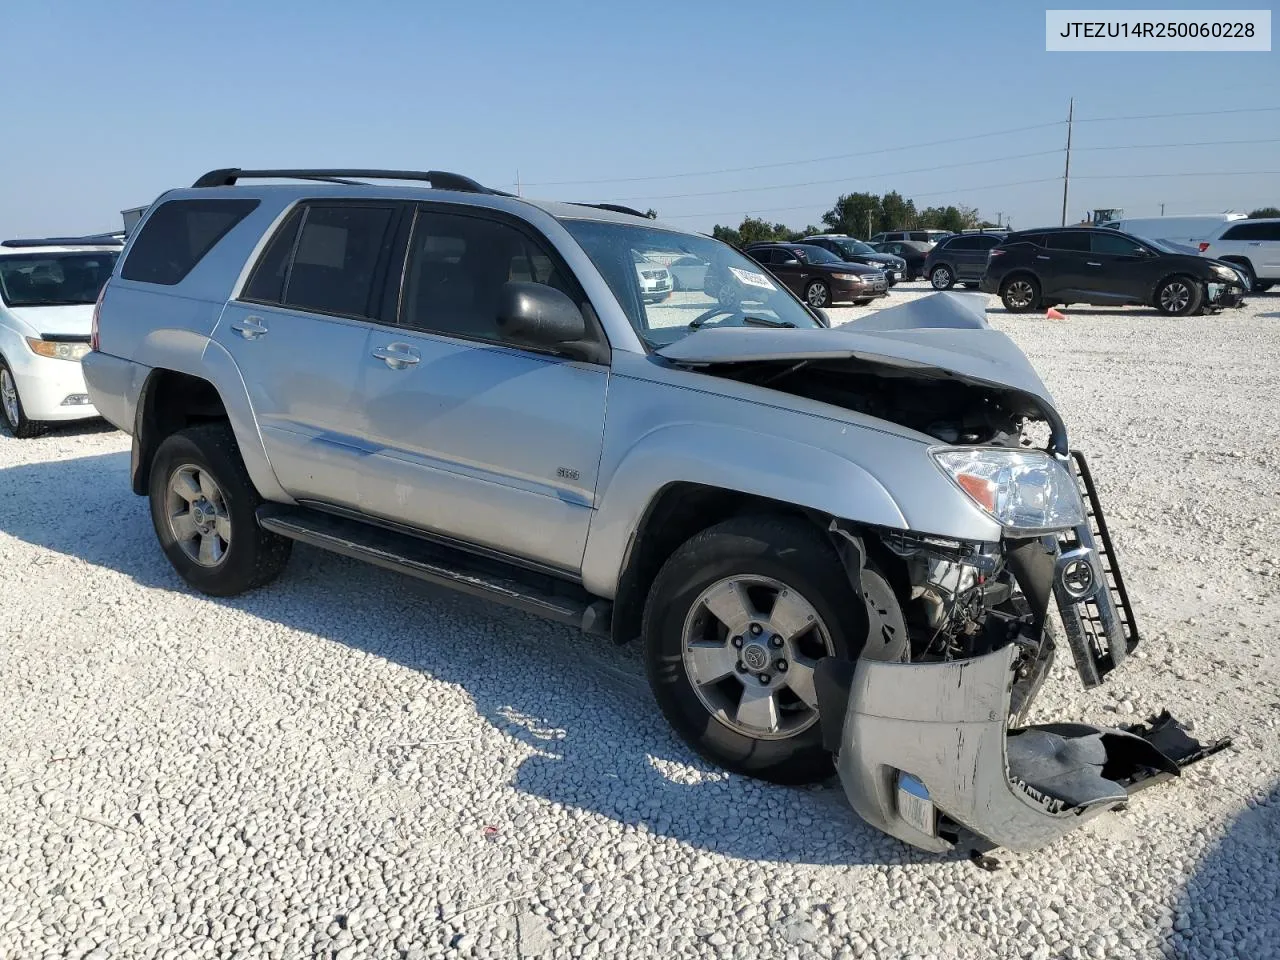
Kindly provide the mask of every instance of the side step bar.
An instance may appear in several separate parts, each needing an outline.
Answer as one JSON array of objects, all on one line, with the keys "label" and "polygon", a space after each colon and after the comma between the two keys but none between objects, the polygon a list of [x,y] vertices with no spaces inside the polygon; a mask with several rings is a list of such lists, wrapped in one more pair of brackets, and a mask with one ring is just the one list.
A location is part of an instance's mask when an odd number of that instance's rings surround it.
[{"label": "side step bar", "polygon": [[610,603],[594,597],[573,583],[522,569],[381,526],[313,510],[268,503],[257,508],[257,520],[264,529],[304,543],[553,620],[582,628],[589,633],[609,633]]}]

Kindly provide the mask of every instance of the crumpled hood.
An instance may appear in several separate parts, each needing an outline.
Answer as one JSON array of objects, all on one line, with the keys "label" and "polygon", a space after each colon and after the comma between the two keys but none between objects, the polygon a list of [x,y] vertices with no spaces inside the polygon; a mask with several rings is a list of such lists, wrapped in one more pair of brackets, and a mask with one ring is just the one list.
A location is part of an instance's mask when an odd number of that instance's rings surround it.
[{"label": "crumpled hood", "polygon": [[32,327],[37,334],[57,336],[77,336],[90,337],[94,304],[73,304],[71,305],[15,307],[8,308],[9,313]]},{"label": "crumpled hood", "polygon": [[802,329],[755,327],[714,327],[700,329],[656,352],[667,360],[689,366],[760,362],[772,360],[819,360],[848,358],[940,376],[986,386],[1009,388],[1034,399],[1055,426],[1062,427],[1051,395],[1023,352],[1004,334],[989,327],[985,319],[986,296],[978,294],[940,293],[889,308],[831,329]]}]

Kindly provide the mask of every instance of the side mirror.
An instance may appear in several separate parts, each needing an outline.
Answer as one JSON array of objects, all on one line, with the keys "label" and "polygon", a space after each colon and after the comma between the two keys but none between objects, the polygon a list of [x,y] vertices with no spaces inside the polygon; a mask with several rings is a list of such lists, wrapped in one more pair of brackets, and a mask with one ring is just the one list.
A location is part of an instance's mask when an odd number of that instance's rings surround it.
[{"label": "side mirror", "polygon": [[831,326],[831,320],[829,315],[824,308],[810,308],[823,326],[829,329]]},{"label": "side mirror", "polygon": [[554,347],[586,338],[586,323],[577,305],[564,293],[547,285],[523,281],[508,281],[501,287],[497,315],[497,327],[502,336],[518,341],[544,347]]}]

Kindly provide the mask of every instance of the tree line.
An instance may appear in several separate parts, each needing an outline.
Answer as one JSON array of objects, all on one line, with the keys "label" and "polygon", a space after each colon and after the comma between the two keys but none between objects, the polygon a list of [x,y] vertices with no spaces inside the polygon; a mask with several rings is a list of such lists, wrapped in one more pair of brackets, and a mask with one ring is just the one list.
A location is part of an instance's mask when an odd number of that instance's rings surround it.
[{"label": "tree line", "polygon": [[963,205],[934,206],[917,209],[913,200],[905,198],[895,190],[883,195],[859,192],[841,195],[832,208],[822,215],[823,228],[808,224],[802,231],[793,230],[781,223],[770,223],[764,219],[748,216],[736,227],[716,224],[711,233],[714,237],[737,246],[764,241],[793,241],[807,235],[826,232],[840,233],[863,238],[888,230],[933,228],[956,232],[965,229],[998,226],[983,218],[976,208]]}]

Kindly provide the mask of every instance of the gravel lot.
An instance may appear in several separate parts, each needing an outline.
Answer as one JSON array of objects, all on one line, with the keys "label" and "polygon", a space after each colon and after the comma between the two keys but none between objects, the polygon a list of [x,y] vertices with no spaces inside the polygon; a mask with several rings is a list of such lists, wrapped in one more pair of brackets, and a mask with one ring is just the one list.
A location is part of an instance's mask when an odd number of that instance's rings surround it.
[{"label": "gravel lot", "polygon": [[1280,603],[1280,295],[1221,316],[1175,322],[1148,311],[1071,309],[1065,322],[990,314],[1031,356],[1062,406],[1076,445],[1089,453],[1147,642],[1104,688],[1086,696],[1064,666],[1039,700],[1039,719],[1136,720],[1167,705],[1207,737],[1234,733],[1234,748],[1048,849],[1029,855],[1000,854],[1000,871],[916,852],[860,824],[835,786],[790,790],[725,775],[700,763],[670,734],[647,693],[637,652],[301,546],[275,586],[228,602],[201,597],[182,586],[156,547],[145,501],[127,490],[129,439],[100,425],[65,429],[33,442],[0,436],[0,697],[0,957],[589,957],[1266,957],[1280,954],[1280,672],[1275,631]]}]

